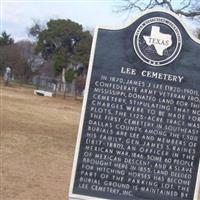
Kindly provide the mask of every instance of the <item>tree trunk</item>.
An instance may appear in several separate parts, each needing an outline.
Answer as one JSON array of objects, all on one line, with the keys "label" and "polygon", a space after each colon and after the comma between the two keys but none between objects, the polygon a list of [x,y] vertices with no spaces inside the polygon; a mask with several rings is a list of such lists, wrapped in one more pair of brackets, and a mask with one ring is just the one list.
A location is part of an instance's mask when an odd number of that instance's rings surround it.
[{"label": "tree trunk", "polygon": [[62,71],[62,82],[63,88],[62,88],[64,96],[64,100],[65,99],[66,87],[66,83],[65,76],[66,68],[63,68]]}]

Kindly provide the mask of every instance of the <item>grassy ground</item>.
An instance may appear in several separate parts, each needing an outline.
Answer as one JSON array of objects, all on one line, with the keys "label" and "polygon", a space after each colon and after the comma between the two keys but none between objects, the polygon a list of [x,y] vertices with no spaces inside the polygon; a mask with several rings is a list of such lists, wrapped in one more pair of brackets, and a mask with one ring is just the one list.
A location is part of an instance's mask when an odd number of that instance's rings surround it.
[{"label": "grassy ground", "polygon": [[0,137],[1,145],[1,161],[0,166],[2,166],[1,170],[0,189],[0,200],[67,200],[68,190],[71,172],[74,151],[80,114],[81,105],[81,101],[74,101],[71,97],[65,100],[61,97],[52,98],[37,96],[33,96],[33,89],[16,86],[6,87],[0,85],[1,109],[0,111],[1,115],[1,139]]},{"label": "grassy ground", "polygon": [[1,94],[0,94],[2,102],[1,115],[1,138],[2,166],[1,189],[0,194],[1,200],[67,200],[68,188],[70,179],[72,163],[80,114],[81,102],[69,98],[65,100],[61,97],[51,98],[42,97],[33,95],[33,90],[20,87],[3,87],[1,84]]}]

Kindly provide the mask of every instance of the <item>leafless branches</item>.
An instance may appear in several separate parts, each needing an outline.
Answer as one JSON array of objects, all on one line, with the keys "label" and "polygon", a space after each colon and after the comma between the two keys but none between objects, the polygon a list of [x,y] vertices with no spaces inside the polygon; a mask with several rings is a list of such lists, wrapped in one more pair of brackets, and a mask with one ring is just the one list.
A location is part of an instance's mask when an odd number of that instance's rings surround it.
[{"label": "leafless branches", "polygon": [[122,4],[117,11],[118,12],[124,12],[128,11],[129,12],[133,10],[145,11],[145,10],[153,8],[157,6],[163,7],[166,8],[175,13],[186,16],[187,17],[196,17],[200,16],[200,1],[198,0],[155,0],[121,0]]}]

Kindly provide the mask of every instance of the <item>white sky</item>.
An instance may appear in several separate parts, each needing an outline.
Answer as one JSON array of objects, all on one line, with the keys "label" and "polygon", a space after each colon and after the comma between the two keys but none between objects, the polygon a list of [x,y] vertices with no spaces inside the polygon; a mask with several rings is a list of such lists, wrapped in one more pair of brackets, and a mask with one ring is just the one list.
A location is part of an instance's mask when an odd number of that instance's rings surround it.
[{"label": "white sky", "polygon": [[121,14],[113,12],[116,7],[120,5],[120,0],[56,0],[0,0],[1,31],[1,32],[5,30],[8,33],[16,40],[27,39],[28,37],[28,33],[27,29],[33,24],[33,20],[39,20],[43,25],[50,19],[62,18],[63,19],[70,19],[81,24],[88,29],[92,29],[98,25],[113,26],[117,26],[126,25],[133,17],[137,15],[136,12],[131,14],[127,20],[127,14]]},{"label": "white sky", "polygon": [[29,0],[23,1],[25,0],[11,1],[8,0],[1,3],[2,7],[1,19],[2,24],[1,31],[5,30],[15,38],[15,40],[26,39],[28,36],[27,32],[27,28],[33,24],[33,20],[38,20],[44,24],[50,19],[62,18],[63,19],[70,19],[81,24],[86,28],[93,29],[97,25],[119,25],[125,23],[126,15],[117,14],[113,11],[119,3],[115,0],[109,0],[105,1],[97,0],[84,0],[80,1],[76,0],[72,1],[68,0],[62,1],[56,1],[50,0],[46,1],[42,0],[37,0],[33,1]]}]

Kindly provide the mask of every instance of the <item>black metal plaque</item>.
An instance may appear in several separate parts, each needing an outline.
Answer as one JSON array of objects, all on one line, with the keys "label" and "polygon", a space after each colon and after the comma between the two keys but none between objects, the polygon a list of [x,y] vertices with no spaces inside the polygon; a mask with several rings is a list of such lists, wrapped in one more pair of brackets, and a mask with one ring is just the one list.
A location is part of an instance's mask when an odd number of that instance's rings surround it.
[{"label": "black metal plaque", "polygon": [[86,90],[81,119],[73,170],[69,198],[74,199],[155,200],[197,200],[199,156],[200,106],[200,43],[191,36],[176,16],[167,12],[153,10],[143,15],[126,28],[111,30],[98,28],[94,39]]}]

